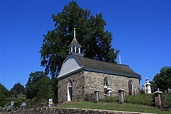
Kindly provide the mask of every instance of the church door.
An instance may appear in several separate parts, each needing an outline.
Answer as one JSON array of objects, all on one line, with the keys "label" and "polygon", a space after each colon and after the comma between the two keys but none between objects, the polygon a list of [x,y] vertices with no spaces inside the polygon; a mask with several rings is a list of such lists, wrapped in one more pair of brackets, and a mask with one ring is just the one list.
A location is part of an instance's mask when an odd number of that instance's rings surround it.
[{"label": "church door", "polygon": [[71,80],[68,81],[67,92],[67,99],[68,101],[72,101],[72,84]]}]

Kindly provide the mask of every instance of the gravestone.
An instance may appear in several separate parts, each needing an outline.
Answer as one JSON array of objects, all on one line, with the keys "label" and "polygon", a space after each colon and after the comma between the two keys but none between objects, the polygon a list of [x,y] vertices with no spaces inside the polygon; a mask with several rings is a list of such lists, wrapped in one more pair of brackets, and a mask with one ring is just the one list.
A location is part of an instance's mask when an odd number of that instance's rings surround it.
[{"label": "gravestone", "polygon": [[97,90],[93,93],[95,93],[95,101],[98,102],[100,98],[99,97],[99,92],[101,91]]},{"label": "gravestone", "polygon": [[109,96],[111,96],[111,91],[112,93],[111,88],[108,84],[107,91],[107,96],[111,97]]},{"label": "gravestone", "polygon": [[120,104],[124,103],[124,97],[125,97],[124,93],[124,89],[119,89],[121,90],[118,90],[119,99],[119,103],[122,103]]},{"label": "gravestone", "polygon": [[155,106],[155,107],[160,108],[161,108],[161,104],[162,106],[161,101],[161,94],[164,92],[160,91],[159,90],[159,89],[152,94],[154,94]]},{"label": "gravestone", "polygon": [[11,101],[10,106],[11,109],[15,108],[14,107],[14,101]]},{"label": "gravestone", "polygon": [[47,106],[51,107],[53,104],[53,99],[51,99],[53,98],[49,99],[49,105]]}]

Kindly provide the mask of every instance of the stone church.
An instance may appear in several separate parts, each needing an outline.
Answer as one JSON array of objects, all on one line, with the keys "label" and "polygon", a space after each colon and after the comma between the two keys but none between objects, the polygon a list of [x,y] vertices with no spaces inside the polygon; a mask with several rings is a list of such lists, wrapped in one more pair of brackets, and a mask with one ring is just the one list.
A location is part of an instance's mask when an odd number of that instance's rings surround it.
[{"label": "stone church", "polygon": [[119,64],[115,64],[91,59],[84,57],[81,53],[81,45],[77,42],[76,37],[75,28],[74,31],[74,37],[70,45],[69,46],[69,55],[63,62],[61,69],[57,78],[58,78],[58,102],[61,103],[68,101],[92,100],[94,95],[97,90],[100,98],[104,98],[106,96],[114,96],[118,95],[118,91],[119,89],[123,89],[124,90],[126,95],[133,95],[139,93],[141,76],[133,71],[128,65]]}]

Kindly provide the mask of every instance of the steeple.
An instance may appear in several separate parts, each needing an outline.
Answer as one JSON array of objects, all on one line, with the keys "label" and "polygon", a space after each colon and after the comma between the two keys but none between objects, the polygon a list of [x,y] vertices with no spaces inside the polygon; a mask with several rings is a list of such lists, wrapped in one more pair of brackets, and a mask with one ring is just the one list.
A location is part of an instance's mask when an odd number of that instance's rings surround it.
[{"label": "steeple", "polygon": [[81,46],[78,42],[76,38],[76,31],[74,27],[74,37],[72,41],[69,46],[69,54],[78,54],[76,55],[81,54]]}]

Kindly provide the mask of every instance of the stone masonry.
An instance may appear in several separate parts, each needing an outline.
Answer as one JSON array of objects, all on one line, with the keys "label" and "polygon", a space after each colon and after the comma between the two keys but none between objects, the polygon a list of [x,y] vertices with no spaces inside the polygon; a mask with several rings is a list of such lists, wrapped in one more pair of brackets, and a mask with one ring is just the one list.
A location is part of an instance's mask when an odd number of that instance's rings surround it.
[{"label": "stone masonry", "polygon": [[58,103],[63,103],[61,102],[67,101],[67,86],[68,80],[71,80],[72,82],[72,99],[73,101],[77,101],[84,100],[84,95],[83,97],[84,91],[84,80],[83,71],[79,72],[75,74],[68,77],[65,77],[65,78],[58,81]]},{"label": "stone masonry", "polygon": [[61,103],[67,101],[67,86],[68,80],[71,80],[72,82],[72,101],[89,100],[93,99],[94,91],[100,91],[100,98],[104,98],[104,78],[107,77],[110,86],[112,91],[111,96],[115,96],[118,95],[118,90],[120,89],[124,89],[126,94],[128,94],[128,82],[130,79],[133,83],[133,91],[136,91],[136,93],[139,93],[139,87],[140,87],[139,83],[139,79],[135,78],[131,78],[127,77],[114,75],[102,73],[91,72],[82,70],[83,71],[78,72],[74,74],[59,80],[58,83],[58,102]]},{"label": "stone masonry", "polygon": [[[25,109],[19,110],[15,110],[8,112],[0,112],[0,113],[7,114],[147,114],[149,113],[134,112],[118,111],[108,110],[92,109],[85,109],[69,108],[53,108],[43,107],[39,107],[41,108]],[[150,112],[149,114],[151,114]]]},{"label": "stone masonry", "polygon": [[133,83],[133,89],[138,91],[136,92],[139,93],[139,79],[134,78],[130,78],[121,76],[113,75],[101,73],[92,72],[84,71],[84,83],[85,81],[84,90],[84,94],[90,94],[95,92],[93,91],[99,90],[100,92],[100,98],[104,98],[104,78],[107,77],[109,82],[110,88],[111,86],[112,94],[110,95],[114,96],[118,95],[118,90],[120,89],[124,89],[126,94],[128,94],[128,82],[130,79]]}]

